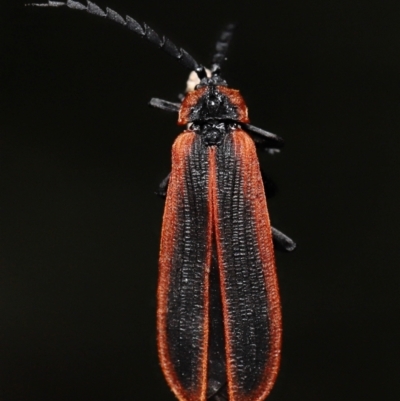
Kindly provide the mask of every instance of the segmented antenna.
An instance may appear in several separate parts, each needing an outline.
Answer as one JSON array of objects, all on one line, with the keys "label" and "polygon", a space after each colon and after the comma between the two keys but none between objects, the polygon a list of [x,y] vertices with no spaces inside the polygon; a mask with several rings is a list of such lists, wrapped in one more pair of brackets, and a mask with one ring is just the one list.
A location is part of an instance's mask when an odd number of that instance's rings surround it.
[{"label": "segmented antenna", "polygon": [[230,41],[232,37],[235,26],[234,24],[228,24],[222,32],[216,44],[216,52],[213,57],[212,62],[212,66],[211,68],[213,75],[218,75],[220,71],[221,65],[226,58],[227,53]]},{"label": "segmented antenna", "polygon": [[95,4],[89,1],[86,2],[86,6],[76,1],[68,0],[66,2],[54,1],[49,1],[46,3],[39,3],[27,4],[27,6],[46,7],[58,7],[65,6],[72,9],[86,11],[91,14],[110,19],[128,28],[157,46],[176,59],[187,68],[192,71],[194,70],[202,75],[203,67],[196,62],[192,56],[183,49],[178,47],[167,38],[165,36],[159,37],[157,33],[146,24],[141,25],[130,16],[126,16],[126,19],[113,10],[107,7],[105,12]]}]

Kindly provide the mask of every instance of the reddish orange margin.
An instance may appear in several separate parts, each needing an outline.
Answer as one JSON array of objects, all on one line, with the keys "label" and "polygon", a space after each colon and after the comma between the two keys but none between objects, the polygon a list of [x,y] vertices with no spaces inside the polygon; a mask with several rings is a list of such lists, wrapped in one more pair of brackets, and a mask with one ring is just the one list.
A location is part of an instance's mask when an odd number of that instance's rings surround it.
[{"label": "reddish orange margin", "polygon": [[185,192],[184,179],[186,172],[186,163],[196,135],[190,131],[184,131],[176,140],[172,149],[172,169],[168,189],[163,219],[159,265],[159,276],[157,296],[157,337],[159,358],[161,366],[167,382],[179,401],[206,401],[209,328],[209,319],[208,315],[209,303],[209,274],[211,263],[211,232],[212,226],[209,220],[207,237],[209,241],[205,272],[204,317],[204,337],[202,346],[201,365],[199,369],[198,391],[189,393],[181,384],[177,376],[169,354],[169,349],[166,335],[167,325],[167,307],[170,282],[170,273],[173,266],[171,265],[174,253],[174,243],[176,239],[177,217],[180,200]]},{"label": "reddish orange margin", "polygon": [[[254,142],[244,131],[238,130],[233,133],[233,138],[236,156],[238,158],[245,184],[244,190],[246,198],[251,198],[254,203],[254,221],[257,237],[258,247],[262,261],[267,294],[269,313],[269,324],[271,333],[269,360],[265,368],[261,382],[257,389],[248,394],[242,394],[235,384],[234,361],[230,344],[230,334],[226,300],[224,296],[222,296],[226,346],[228,392],[230,401],[263,401],[269,394],[276,380],[280,363],[282,328],[280,301],[271,230],[264,189]],[[213,221],[218,221],[217,188],[215,155],[210,149],[210,177],[214,177],[210,185],[214,188],[212,192],[213,206]],[[216,230],[216,236],[218,259],[222,261],[222,252],[220,234],[217,225]],[[222,293],[225,293],[221,262],[219,262],[221,279]]]}]

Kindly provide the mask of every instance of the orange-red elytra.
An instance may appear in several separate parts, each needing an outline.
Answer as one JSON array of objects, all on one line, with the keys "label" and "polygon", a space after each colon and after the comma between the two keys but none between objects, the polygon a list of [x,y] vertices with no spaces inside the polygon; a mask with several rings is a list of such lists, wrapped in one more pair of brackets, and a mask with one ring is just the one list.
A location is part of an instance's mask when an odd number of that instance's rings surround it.
[{"label": "orange-red elytra", "polygon": [[72,0],[33,4],[31,6],[52,7],[64,6],[113,20],[151,42],[197,74],[198,82],[194,82],[192,72],[190,84],[195,89],[190,91],[177,103],[154,98],[149,103],[154,107],[178,113],[178,125],[186,125],[186,130],[176,139],[172,149],[172,171],[160,186],[159,193],[167,196],[162,226],[157,299],[157,338],[160,363],[169,386],[180,401],[262,401],[268,396],[276,380],[280,363],[282,330],[279,294],[274,255],[274,246],[290,252],[296,244],[285,235],[271,226],[267,207],[264,183],[255,148],[273,153],[282,146],[282,139],[249,123],[247,107],[239,91],[229,88],[220,74],[234,26],[228,25],[219,38],[210,71],[197,63],[192,56],[165,37],[161,37],[146,24],[140,24],[129,16],[123,17],[109,8],[104,10],[88,0],[85,4]]},{"label": "orange-red elytra", "polygon": [[[281,342],[281,316],[272,238],[262,179],[253,140],[242,129],[235,129],[227,135],[219,146],[206,146],[199,135],[191,131],[186,131],[178,137],[173,147],[172,168],[166,200],[162,232],[158,297],[158,345],[161,364],[167,380],[180,401],[206,400],[213,389],[208,387],[209,348],[209,342],[214,340],[210,334],[210,274],[213,269],[217,271],[219,276],[224,345],[218,355],[224,355],[219,367],[224,364],[229,401],[257,401],[265,398],[274,384],[279,366]],[[193,177],[194,172],[204,177],[201,182]],[[199,186],[200,195],[192,196],[196,191],[195,186]]]}]

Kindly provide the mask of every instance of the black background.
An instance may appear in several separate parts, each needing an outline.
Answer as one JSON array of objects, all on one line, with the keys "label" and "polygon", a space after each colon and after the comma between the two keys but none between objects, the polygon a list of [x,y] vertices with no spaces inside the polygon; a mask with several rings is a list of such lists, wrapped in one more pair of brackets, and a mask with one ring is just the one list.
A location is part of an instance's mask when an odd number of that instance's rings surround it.
[{"label": "black background", "polygon": [[[169,170],[171,143],[180,131],[174,115],[148,108],[147,103],[152,96],[173,100],[184,88],[188,72],[171,58],[115,23],[69,9],[25,9],[20,1],[10,1],[1,7],[0,213],[0,401],[84,401],[173,400],[158,366],[155,339],[155,300],[158,248],[163,202],[152,194]],[[283,136],[287,145],[278,156],[261,155],[261,163],[279,185],[279,193],[268,203],[273,224],[297,240],[299,249],[293,254],[279,254],[277,260],[283,307],[284,329],[283,359],[280,374],[269,401],[400,400],[399,189],[400,101],[400,2],[396,1],[315,0],[221,1],[148,0],[144,1],[102,0],[97,3],[145,22],[189,51],[198,61],[208,63],[217,33],[223,24],[233,21],[239,23],[223,74],[232,88],[239,88],[247,102],[252,123]]]}]

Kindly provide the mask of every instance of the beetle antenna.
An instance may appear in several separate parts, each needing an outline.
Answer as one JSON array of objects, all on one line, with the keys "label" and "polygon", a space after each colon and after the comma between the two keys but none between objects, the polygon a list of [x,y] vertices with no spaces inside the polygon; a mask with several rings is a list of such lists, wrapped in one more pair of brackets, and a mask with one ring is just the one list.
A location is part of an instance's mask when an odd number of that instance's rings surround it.
[{"label": "beetle antenna", "polygon": [[91,1],[87,1],[87,6],[76,1],[68,0],[63,2],[59,1],[49,1],[46,3],[40,3],[26,4],[27,6],[44,7],[58,7],[65,6],[72,9],[86,11],[91,14],[110,19],[128,28],[157,46],[176,59],[187,68],[192,71],[198,69],[199,65],[190,54],[189,54],[183,49],[178,47],[165,36],[159,37],[157,33],[146,24],[141,25],[130,16],[126,16],[126,19],[113,10],[107,7],[105,11]]},{"label": "beetle antenna", "polygon": [[205,79],[203,78],[207,78],[207,74],[206,70],[204,66],[199,65],[195,70],[195,71],[197,74],[200,80]]},{"label": "beetle antenna", "polygon": [[221,65],[226,58],[226,55],[228,50],[229,44],[231,40],[235,26],[234,24],[228,24],[221,33],[215,47],[216,51],[213,57],[211,70],[213,75],[220,75]]}]

